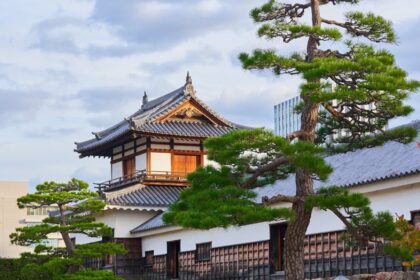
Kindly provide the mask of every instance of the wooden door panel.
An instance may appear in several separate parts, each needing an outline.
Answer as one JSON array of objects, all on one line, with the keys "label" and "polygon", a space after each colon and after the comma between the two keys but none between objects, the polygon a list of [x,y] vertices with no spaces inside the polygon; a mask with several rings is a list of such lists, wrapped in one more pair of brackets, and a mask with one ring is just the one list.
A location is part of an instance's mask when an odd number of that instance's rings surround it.
[{"label": "wooden door panel", "polygon": [[190,173],[196,170],[196,169],[198,165],[198,156],[192,155],[194,156],[186,156],[185,166],[185,170],[186,174]]},{"label": "wooden door panel", "polygon": [[174,155],[173,157],[172,172],[177,175],[179,174],[181,175],[185,174],[185,155]]},{"label": "wooden door panel", "polygon": [[200,160],[200,156],[194,155],[189,155],[175,154],[173,155],[172,168],[172,172],[177,175],[181,175],[184,176],[196,170],[196,169],[199,164]]},{"label": "wooden door panel", "polygon": [[170,279],[174,279],[178,278],[179,274],[179,259],[180,245],[180,241],[170,241],[172,242],[167,242],[167,275]]},{"label": "wooden door panel", "polygon": [[285,235],[287,227],[287,224],[279,224],[275,225],[270,225],[270,261],[271,269],[273,273],[277,271],[284,271],[285,258],[284,260],[285,254]]},{"label": "wooden door panel", "polygon": [[125,176],[129,176],[135,173],[135,159],[133,158],[129,159],[127,159],[123,161],[123,175]]}]

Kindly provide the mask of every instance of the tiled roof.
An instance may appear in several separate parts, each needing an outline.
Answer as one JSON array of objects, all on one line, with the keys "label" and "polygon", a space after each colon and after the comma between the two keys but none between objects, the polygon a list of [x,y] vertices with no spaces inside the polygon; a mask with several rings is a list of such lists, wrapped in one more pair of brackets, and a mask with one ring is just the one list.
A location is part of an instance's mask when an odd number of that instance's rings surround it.
[{"label": "tiled roof", "polygon": [[181,191],[187,187],[181,186],[176,186],[144,185],[138,185],[138,187],[134,189],[130,189],[130,191],[119,195],[110,197],[106,199],[107,205],[130,206],[155,207],[166,207],[177,200]]},{"label": "tiled roof", "polygon": [[130,233],[138,233],[143,232],[149,230],[160,228],[167,226],[169,225],[164,224],[163,220],[162,219],[164,212],[162,212],[160,213],[148,220],[142,224],[131,230]]},{"label": "tiled roof", "polygon": [[[102,146],[118,138],[135,131],[138,132],[152,133],[175,136],[200,137],[219,136],[228,132],[234,129],[243,128],[248,128],[226,120],[215,112],[196,96],[191,84],[188,83],[172,92],[144,104],[142,108],[124,120],[113,126],[105,130],[98,132],[94,132],[95,138],[82,142],[76,142],[76,147],[75,151],[81,153],[88,153],[94,149]],[[191,123],[170,122],[158,123],[154,121],[188,100],[192,100],[205,109],[219,121],[221,125],[217,125],[189,122]]]},{"label": "tiled roof", "polygon": [[223,126],[215,126],[210,124],[204,123],[189,123],[172,121],[168,121],[163,123],[146,123],[138,127],[138,131],[153,133],[157,133],[165,135],[177,136],[181,136],[196,137],[201,138],[213,136],[220,136],[230,132],[235,128]]},{"label": "tiled roof", "polygon": [[[418,173],[420,173],[420,148],[416,145],[420,140],[420,136],[413,142],[407,144],[391,141],[382,146],[372,148],[368,148],[355,151],[331,156],[325,158],[328,163],[335,169],[326,182],[316,181],[314,183],[315,190],[323,187],[335,185],[345,187],[350,187],[403,176]],[[295,176],[291,175],[286,180],[280,180],[273,184],[255,189],[257,196],[256,201],[261,202],[261,198],[265,196],[272,197],[279,194],[290,195],[294,195],[295,191]]]}]

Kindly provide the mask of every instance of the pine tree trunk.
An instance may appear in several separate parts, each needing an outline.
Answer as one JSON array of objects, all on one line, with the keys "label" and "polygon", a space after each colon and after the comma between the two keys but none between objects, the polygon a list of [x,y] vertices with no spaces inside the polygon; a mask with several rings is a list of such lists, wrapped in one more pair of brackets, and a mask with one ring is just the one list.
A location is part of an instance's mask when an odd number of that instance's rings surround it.
[{"label": "pine tree trunk", "polygon": [[[69,256],[73,256],[75,251],[75,246],[72,241],[68,232],[65,232],[61,231],[60,233],[62,237],[66,247],[67,255]],[[63,205],[59,204],[58,203],[58,207],[60,212],[60,225],[66,225],[65,211],[64,210]],[[80,266],[72,264],[68,266],[68,272],[70,273],[74,273],[78,271]]]},{"label": "pine tree trunk", "polygon": [[[296,196],[302,199],[292,205],[295,215],[294,219],[290,221],[286,233],[285,255],[286,271],[286,280],[304,280],[304,239],[311,217],[312,209],[305,209],[304,201],[307,196],[314,193],[312,174],[306,170],[298,168],[296,172]],[[318,117],[319,104],[311,102],[310,98],[303,97],[305,103],[301,116],[301,132],[303,132],[299,138],[300,141],[305,141],[314,142],[316,126]],[[321,26],[320,5],[320,0],[311,0],[312,26]],[[307,47],[307,62],[310,63],[316,55],[319,42],[314,37],[309,37]],[[312,80],[309,82],[318,82]]]}]

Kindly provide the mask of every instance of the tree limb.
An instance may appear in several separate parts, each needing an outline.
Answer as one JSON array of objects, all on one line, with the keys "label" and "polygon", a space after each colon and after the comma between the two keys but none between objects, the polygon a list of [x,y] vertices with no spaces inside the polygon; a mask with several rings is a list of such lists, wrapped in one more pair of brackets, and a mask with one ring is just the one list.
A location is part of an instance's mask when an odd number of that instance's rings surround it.
[{"label": "tree limb", "polygon": [[268,205],[280,202],[294,203],[298,201],[299,199],[298,197],[294,196],[281,195],[277,195],[270,198],[269,199],[266,195],[262,198],[262,202],[264,205]]},{"label": "tree limb", "polygon": [[254,187],[254,185],[260,176],[267,172],[275,170],[279,166],[287,164],[289,161],[289,159],[285,157],[280,157],[275,159],[269,163],[262,166],[253,171],[253,173],[244,183],[240,184],[240,187],[245,189]]},{"label": "tree limb", "polygon": [[347,228],[347,229],[350,233],[352,235],[357,239],[365,243],[367,242],[366,238],[358,232],[356,228],[353,227],[353,226],[347,219],[338,209],[334,208],[329,208],[329,210],[337,216],[343,223]]},{"label": "tree limb", "polygon": [[308,137],[308,133],[304,131],[300,130],[298,131],[293,132],[288,135],[287,135],[286,139],[290,142],[296,138],[302,139],[300,138],[306,139],[303,137]]}]

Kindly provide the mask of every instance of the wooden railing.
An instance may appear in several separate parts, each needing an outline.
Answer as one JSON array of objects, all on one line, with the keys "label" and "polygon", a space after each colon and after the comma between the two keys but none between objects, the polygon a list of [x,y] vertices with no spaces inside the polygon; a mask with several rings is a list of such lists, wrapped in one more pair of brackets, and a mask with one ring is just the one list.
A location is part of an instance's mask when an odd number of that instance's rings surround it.
[{"label": "wooden railing", "polygon": [[116,189],[130,185],[143,182],[174,182],[179,183],[188,181],[186,180],[187,173],[174,172],[164,171],[152,171],[140,170],[131,174],[123,176],[106,181],[99,183],[95,183],[97,190],[101,192],[108,190]]}]

